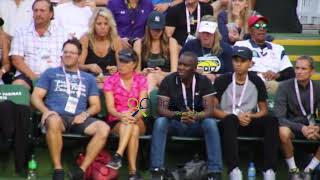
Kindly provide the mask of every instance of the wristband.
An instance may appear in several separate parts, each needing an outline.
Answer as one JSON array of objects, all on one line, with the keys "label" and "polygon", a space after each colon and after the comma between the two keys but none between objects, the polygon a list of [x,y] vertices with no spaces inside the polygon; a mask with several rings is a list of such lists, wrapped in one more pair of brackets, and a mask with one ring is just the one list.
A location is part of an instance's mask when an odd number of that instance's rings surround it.
[{"label": "wristband", "polygon": [[178,111],[174,113],[176,114],[173,116],[174,119],[179,120],[181,119],[182,113]]}]

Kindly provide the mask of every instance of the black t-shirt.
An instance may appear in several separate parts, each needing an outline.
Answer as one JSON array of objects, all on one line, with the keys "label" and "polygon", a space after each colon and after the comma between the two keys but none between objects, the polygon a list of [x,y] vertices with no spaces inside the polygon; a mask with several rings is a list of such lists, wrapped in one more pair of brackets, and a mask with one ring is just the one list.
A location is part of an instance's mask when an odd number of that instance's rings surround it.
[{"label": "black t-shirt", "polygon": [[[185,106],[183,98],[181,81],[177,73],[178,72],[175,72],[165,77],[162,81],[159,88],[158,95],[159,96],[163,96],[168,97],[170,98],[169,105],[169,110],[174,111],[186,111],[186,106]],[[211,82],[207,77],[197,73],[195,74],[196,82],[194,103],[195,111],[200,112],[204,110],[203,104],[203,97],[206,96],[215,94],[215,90]],[[192,85],[190,88],[186,88],[187,100],[188,106],[192,111]],[[160,103],[162,102],[157,102]]]},{"label": "black t-shirt", "polygon": [[[186,10],[186,6],[184,2],[181,3],[168,9],[168,12],[166,16],[166,26],[176,27],[175,28],[175,32],[174,30],[173,36],[181,46],[183,46],[188,35],[187,31]],[[213,15],[213,10],[212,6],[208,4],[200,3],[200,14],[201,14],[200,18],[205,15]],[[195,22],[191,27],[191,34],[195,34],[196,29],[197,25],[198,22]],[[197,21],[197,8],[193,11],[192,15],[194,20]]]}]

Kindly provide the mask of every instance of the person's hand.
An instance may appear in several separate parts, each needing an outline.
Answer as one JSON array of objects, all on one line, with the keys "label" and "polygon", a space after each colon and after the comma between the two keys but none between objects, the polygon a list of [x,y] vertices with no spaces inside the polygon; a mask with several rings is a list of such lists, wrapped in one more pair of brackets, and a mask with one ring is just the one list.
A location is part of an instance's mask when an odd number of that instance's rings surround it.
[{"label": "person's hand", "polygon": [[152,72],[153,72],[154,68],[145,68],[142,70],[142,74],[146,76],[147,75]]},{"label": "person's hand", "polygon": [[190,108],[188,107],[186,112],[182,112],[181,117],[181,121],[184,123],[190,124],[195,122],[196,118],[195,116],[195,112],[190,110]]},{"label": "person's hand", "polygon": [[150,72],[155,73],[161,73],[162,71],[163,70],[159,67],[154,67],[156,68],[152,68],[154,69]]},{"label": "person's hand", "polygon": [[239,113],[238,117],[239,119],[240,125],[244,127],[249,125],[251,121],[250,113]]},{"label": "person's hand", "polygon": [[166,11],[169,7],[169,3],[158,3],[160,4],[156,4],[154,7],[154,11],[155,10],[162,13]]},{"label": "person's hand", "polygon": [[228,35],[230,42],[234,43],[235,42],[239,40],[240,40],[240,36],[239,32],[235,29],[229,29]]},{"label": "person's hand", "polygon": [[127,38],[121,38],[121,42],[123,47],[126,48],[132,48],[131,44],[129,43],[129,39]]},{"label": "person's hand", "polygon": [[98,74],[102,73],[103,72],[101,68],[96,64],[88,64],[87,67],[88,65],[88,70],[93,73]]},{"label": "person's hand", "polygon": [[99,83],[103,83],[105,78],[105,77],[102,73],[96,77],[96,82]]},{"label": "person's hand", "polygon": [[54,115],[58,115],[59,116],[57,112],[53,111],[47,111],[43,113],[41,119],[41,125],[43,126],[44,125],[46,120],[51,116]]},{"label": "person's hand", "polygon": [[117,72],[117,67],[115,66],[107,66],[106,68],[111,75],[112,75]]},{"label": "person's hand", "polygon": [[279,74],[269,70],[270,71],[264,72],[262,74],[263,78],[267,80],[268,81],[272,80],[276,80],[279,76]]},{"label": "person's hand", "polygon": [[303,126],[301,130],[302,134],[308,139],[310,139],[313,132],[313,129],[309,127],[311,126]]},{"label": "person's hand", "polygon": [[83,112],[75,116],[73,121],[72,124],[81,124],[88,118],[87,113]]},{"label": "person's hand", "polygon": [[122,117],[120,119],[121,122],[125,124],[132,124],[136,123],[136,119],[131,115],[131,112],[127,113],[124,113]]},{"label": "person's hand", "polygon": [[96,3],[95,0],[86,0],[85,5],[85,6],[89,6],[92,10],[93,9],[96,7]]},{"label": "person's hand", "polygon": [[316,140],[320,139],[320,137],[319,130],[320,130],[319,126],[313,125],[309,125],[308,127],[310,131],[310,132],[307,138],[309,139]]}]

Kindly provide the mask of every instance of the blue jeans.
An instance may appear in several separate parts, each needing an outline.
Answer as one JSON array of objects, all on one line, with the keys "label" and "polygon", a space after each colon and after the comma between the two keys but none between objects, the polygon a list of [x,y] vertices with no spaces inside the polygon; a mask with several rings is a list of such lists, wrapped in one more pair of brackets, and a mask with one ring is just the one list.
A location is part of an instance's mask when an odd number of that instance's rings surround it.
[{"label": "blue jeans", "polygon": [[198,136],[204,136],[206,142],[208,165],[208,172],[221,172],[223,167],[222,162],[221,149],[219,132],[216,120],[212,118],[207,118],[196,122],[192,124],[186,124],[176,120],[170,119],[163,117],[159,117],[155,122],[153,128],[151,148],[150,158],[151,160],[151,168],[164,168],[165,149],[166,143],[167,134],[171,135],[195,137]]}]

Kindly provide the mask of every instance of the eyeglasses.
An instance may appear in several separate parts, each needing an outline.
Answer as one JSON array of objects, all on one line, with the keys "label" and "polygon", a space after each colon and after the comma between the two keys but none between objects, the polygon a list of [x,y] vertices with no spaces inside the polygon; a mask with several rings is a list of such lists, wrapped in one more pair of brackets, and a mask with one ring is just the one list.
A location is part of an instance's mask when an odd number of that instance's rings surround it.
[{"label": "eyeglasses", "polygon": [[268,27],[269,26],[265,23],[263,23],[261,24],[257,23],[253,25],[253,28],[258,29],[262,28],[262,29],[266,30]]}]

